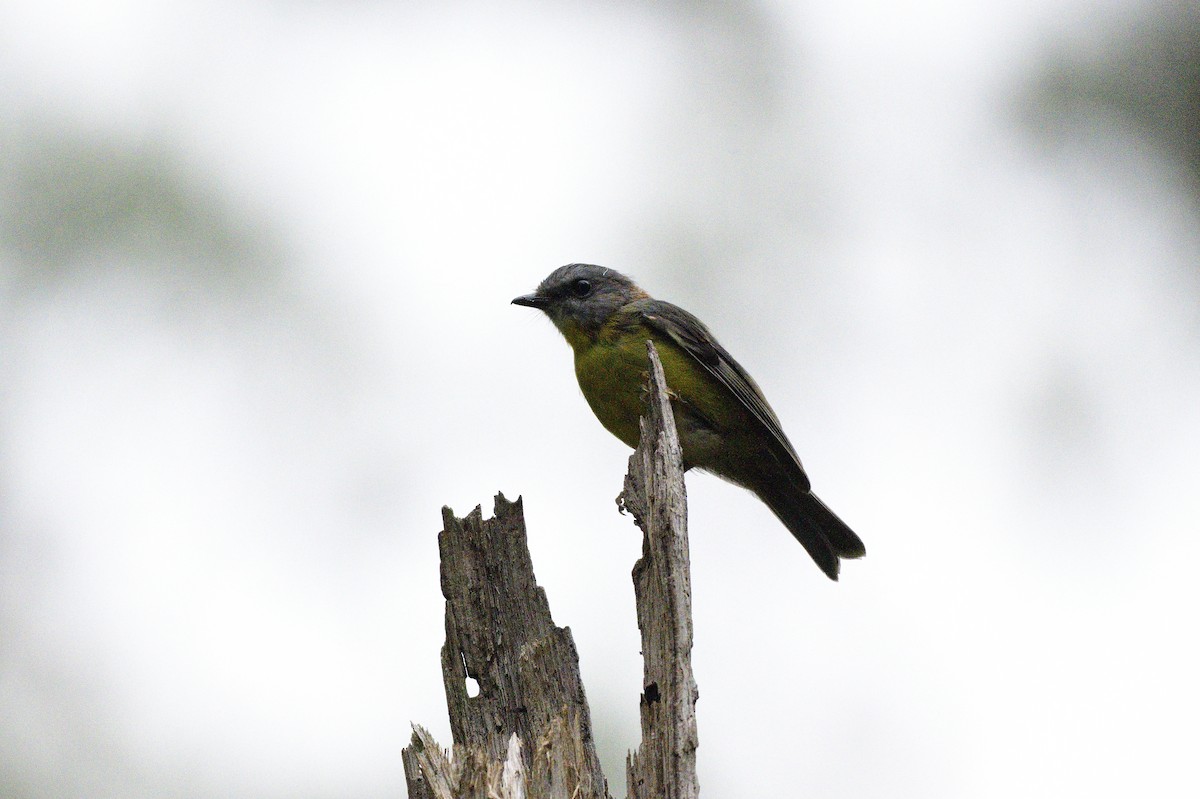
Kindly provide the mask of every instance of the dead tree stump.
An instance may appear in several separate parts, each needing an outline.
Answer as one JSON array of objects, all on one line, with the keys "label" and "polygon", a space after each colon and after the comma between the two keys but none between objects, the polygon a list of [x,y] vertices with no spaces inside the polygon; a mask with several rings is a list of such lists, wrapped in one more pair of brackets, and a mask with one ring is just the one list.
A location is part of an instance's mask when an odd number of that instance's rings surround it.
[{"label": "dead tree stump", "polygon": [[640,701],[642,745],[627,758],[628,799],[694,799],[698,794],[695,753],[699,743],[694,705],[699,695],[691,667],[692,632],[690,566],[682,455],[661,365],[652,344],[647,342],[651,365],[648,413],[641,420],[640,444],[629,460],[629,468],[618,504],[630,511],[643,531],[643,555],[634,566],[633,577],[644,664],[643,692]]},{"label": "dead tree stump", "polygon": [[[461,520],[443,507],[444,528],[439,536],[442,592],[445,598],[446,640],[442,650],[442,667],[454,745],[452,758],[419,726],[402,754],[410,799],[610,799],[592,739],[589,715],[571,630],[554,626],[544,591],[536,584],[527,544],[521,500],[511,504],[499,493],[493,518],[483,521],[480,507]],[[661,364],[651,343],[647,414],[641,421],[641,443],[633,455],[618,505],[632,513],[643,532],[643,553],[633,572],[645,667],[641,706],[642,744],[627,760],[628,796],[633,799],[691,799],[699,794],[695,773],[697,691],[691,668],[692,633],[685,493],[680,448]],[[477,682],[478,695],[468,692],[467,678]]]}]

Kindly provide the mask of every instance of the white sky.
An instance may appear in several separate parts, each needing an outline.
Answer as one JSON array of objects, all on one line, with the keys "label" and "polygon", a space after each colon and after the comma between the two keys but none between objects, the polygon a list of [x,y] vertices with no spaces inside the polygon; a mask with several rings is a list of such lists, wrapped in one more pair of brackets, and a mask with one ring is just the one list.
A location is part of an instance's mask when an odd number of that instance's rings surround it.
[{"label": "white sky", "polygon": [[[703,475],[689,477],[702,783],[706,796],[945,797],[1188,795],[1196,792],[1197,656],[1191,634],[1197,535],[1196,210],[1179,179],[1134,132],[1100,120],[1051,148],[1018,126],[1014,107],[1040,58],[1104,14],[1055,3],[791,5],[705,16],[635,5],[484,4],[40,3],[0,2],[0,146],[41,129],[136,152],[163,152],[193,184],[283,253],[276,278],[213,297],[191,252],[145,264],[103,247],[71,254],[74,277],[29,300],[18,292],[16,249],[0,241],[6,303],[0,397],[5,536],[0,539],[0,763],[30,796],[402,796],[400,751],[415,720],[449,743],[438,656],[443,632],[435,546],[443,503],[463,514],[498,491],[525,497],[533,561],[557,622],[575,633],[612,794],[623,795],[622,754],[637,743],[638,643],[629,577],[640,533],[614,510],[627,452],[592,419],[573,382],[568,349],[546,321],[507,303],[565,261],[588,260],[633,273],[649,291],[697,312],[759,380],[804,459],[819,493],[862,534],[870,554],[831,585],[754,497]],[[21,219],[5,177],[2,214]]]}]

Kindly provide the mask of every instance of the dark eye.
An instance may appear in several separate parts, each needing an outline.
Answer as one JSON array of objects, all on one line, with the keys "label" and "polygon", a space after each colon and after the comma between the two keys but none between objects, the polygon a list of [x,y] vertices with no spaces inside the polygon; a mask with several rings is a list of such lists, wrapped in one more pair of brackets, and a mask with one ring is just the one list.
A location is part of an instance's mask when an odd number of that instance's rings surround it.
[{"label": "dark eye", "polygon": [[589,280],[583,279],[578,279],[571,284],[571,289],[576,297],[583,298],[591,294],[592,286]]}]

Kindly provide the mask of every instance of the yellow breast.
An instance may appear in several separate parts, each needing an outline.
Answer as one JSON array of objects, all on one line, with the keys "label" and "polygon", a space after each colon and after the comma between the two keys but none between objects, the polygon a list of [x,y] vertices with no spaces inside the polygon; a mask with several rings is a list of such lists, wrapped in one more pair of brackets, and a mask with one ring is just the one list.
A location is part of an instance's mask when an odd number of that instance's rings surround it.
[{"label": "yellow breast", "polygon": [[575,368],[578,382],[586,400],[603,426],[631,448],[637,446],[640,435],[639,419],[644,410],[641,397],[646,378],[648,363],[645,346],[646,336],[631,334],[615,340],[602,340],[575,349]]},{"label": "yellow breast", "polygon": [[741,421],[736,404],[728,394],[704,368],[675,344],[641,324],[630,325],[627,319],[607,327],[598,338],[573,342],[576,374],[581,389],[593,412],[606,429],[632,448],[637,446],[640,436],[639,418],[646,410],[643,397],[648,375],[647,339],[654,340],[665,373],[686,464],[706,466],[713,458],[719,442],[712,434]]}]

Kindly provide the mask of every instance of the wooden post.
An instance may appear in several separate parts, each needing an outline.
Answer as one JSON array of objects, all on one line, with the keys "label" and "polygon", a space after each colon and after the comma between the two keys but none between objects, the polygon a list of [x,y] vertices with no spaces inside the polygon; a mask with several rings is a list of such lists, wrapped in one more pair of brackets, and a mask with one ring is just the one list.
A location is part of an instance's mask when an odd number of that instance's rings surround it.
[{"label": "wooden post", "polygon": [[[439,537],[446,631],[442,667],[454,745],[452,758],[419,726],[402,754],[410,799],[610,799],[591,735],[590,717],[578,668],[578,658],[570,630],[554,626],[544,591],[536,584],[527,544],[521,500],[511,504],[501,494],[496,496],[494,517],[483,521],[480,507],[462,519],[443,507],[444,528]],[[690,663],[692,636],[685,493],[679,444],[662,369],[653,345],[647,342],[650,360],[647,416],[642,419],[641,443],[633,455],[618,505],[631,512],[644,533],[643,554],[633,572],[645,665],[641,699],[642,745],[626,761],[629,799],[691,799],[699,793],[695,775],[696,725],[694,707],[697,694]],[[477,696],[468,691],[468,677],[478,685]]]},{"label": "wooden post", "polygon": [[[448,508],[443,509],[444,528],[439,537],[442,591],[445,598],[446,639],[442,651],[442,668],[454,746],[452,762],[423,730],[417,729],[403,757],[410,795],[442,799],[486,799],[502,797],[609,799],[592,740],[589,713],[578,668],[578,655],[569,629],[554,626],[544,591],[536,584],[527,544],[521,500],[510,504],[501,493],[495,499],[495,517],[484,521],[479,507],[461,520]],[[476,683],[478,695],[468,690],[468,677]]]},{"label": "wooden post", "polygon": [[643,692],[640,700],[642,745],[627,758],[628,799],[694,799],[698,794],[695,753],[699,743],[694,705],[699,695],[691,667],[692,632],[690,567],[687,531],[687,512],[681,451],[663,371],[653,344],[647,341],[650,362],[648,414],[641,419],[641,440],[630,460],[624,489],[617,502],[632,513],[643,531],[643,555],[635,565],[633,575],[644,662]]}]

